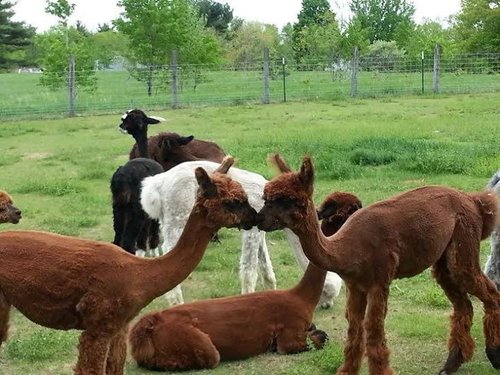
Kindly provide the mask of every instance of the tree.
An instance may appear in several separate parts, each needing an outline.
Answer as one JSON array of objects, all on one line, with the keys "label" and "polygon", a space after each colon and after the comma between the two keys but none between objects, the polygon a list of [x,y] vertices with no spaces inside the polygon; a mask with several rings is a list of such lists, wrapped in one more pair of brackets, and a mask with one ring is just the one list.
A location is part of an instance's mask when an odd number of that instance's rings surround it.
[{"label": "tree", "polygon": [[73,12],[75,7],[75,3],[70,3],[66,0],[59,0],[53,1],[47,0],[47,4],[45,10],[46,13],[51,14],[59,18],[59,21],[62,26],[68,26],[68,20]]},{"label": "tree", "polygon": [[128,40],[126,36],[121,33],[112,30],[108,28],[107,31],[101,31],[96,33],[91,36],[93,42],[94,54],[99,68],[108,68],[116,58],[126,56],[128,50],[127,49]]},{"label": "tree", "polygon": [[455,19],[454,30],[456,34],[457,43],[463,51],[473,53],[481,52],[500,53],[500,0],[462,0],[462,9]]},{"label": "tree", "polygon": [[351,0],[349,6],[353,16],[350,23],[358,22],[360,28],[368,30],[368,40],[372,43],[377,40],[388,41],[394,40],[396,31],[400,25],[404,24],[409,25],[413,23],[412,18],[415,12],[415,6],[406,0],[387,0],[383,1],[375,0]]},{"label": "tree", "polygon": [[204,23],[198,15],[197,10],[192,4],[191,0],[121,0],[118,4],[124,8],[121,17],[114,22],[118,30],[129,38],[129,55],[127,56],[132,64],[131,73],[138,79],[147,82],[148,95],[152,95],[152,87],[155,74],[159,75],[161,82],[167,82],[168,80],[163,71],[155,68],[168,64],[171,58],[172,51],[177,50],[180,62],[184,64],[198,64],[215,62],[219,56],[219,44],[215,35],[204,27]]},{"label": "tree", "polygon": [[205,27],[213,28],[219,35],[224,35],[227,31],[231,22],[233,19],[233,11],[228,4],[222,4],[218,2],[211,0],[194,0],[194,3],[198,10],[198,14],[205,22]]},{"label": "tree", "polygon": [[54,15],[59,18],[59,25],[44,33],[39,35],[34,39],[37,47],[40,52],[40,64],[43,69],[43,73],[40,79],[41,84],[54,90],[65,86],[68,80],[68,63],[71,56],[75,56],[75,80],[76,86],[89,90],[95,90],[97,81],[95,74],[95,58],[93,54],[92,42],[85,28],[80,23],[80,27],[72,27],[68,26],[68,20],[74,10],[75,5],[70,3],[66,0],[61,0],[53,1],[47,0],[46,12]]},{"label": "tree", "polygon": [[26,61],[27,56],[26,53],[27,49],[32,43],[32,39],[35,34],[35,29],[26,25],[22,22],[12,22],[11,17],[15,14],[11,9],[14,4],[4,0],[0,0],[0,70],[3,70],[11,68]]},{"label": "tree", "polygon": [[328,0],[302,0],[302,8],[298,16],[298,22],[293,25],[292,44],[297,63],[303,63],[307,60],[316,60],[320,58],[331,57],[338,45],[340,38],[340,33],[335,14],[331,10]]},{"label": "tree", "polygon": [[97,80],[95,76],[95,59],[91,39],[82,34],[74,27],[57,26],[42,34],[37,35],[35,39],[35,43],[41,55],[39,62],[43,72],[40,78],[40,83],[44,86],[48,87],[53,90],[66,86],[68,79],[68,63],[70,56],[74,56],[76,64],[76,72],[75,76],[76,86],[92,91],[96,88]]},{"label": "tree", "polygon": [[228,43],[226,47],[226,60],[230,63],[238,65],[243,69],[249,69],[257,64],[261,64],[263,57],[263,48],[268,47],[271,56],[276,55],[280,42],[279,34],[276,26],[264,24],[259,22],[243,22],[236,31],[232,39]]}]

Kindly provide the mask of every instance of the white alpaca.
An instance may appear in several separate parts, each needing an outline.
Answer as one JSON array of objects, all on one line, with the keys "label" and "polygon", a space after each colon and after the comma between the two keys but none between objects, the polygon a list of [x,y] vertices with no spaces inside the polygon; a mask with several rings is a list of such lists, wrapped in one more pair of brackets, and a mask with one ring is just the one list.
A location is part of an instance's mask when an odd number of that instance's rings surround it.
[{"label": "white alpaca", "polygon": [[[182,163],[167,171],[144,179],[141,195],[141,203],[144,210],[151,218],[159,220],[162,236],[164,240],[162,247],[163,252],[170,251],[176,243],[186,223],[188,215],[194,204],[197,186],[193,171],[198,167],[202,167],[210,173],[217,168],[219,164],[208,161],[192,161]],[[240,262],[241,293],[254,293],[259,273],[265,288],[276,288],[276,280],[266,244],[265,233],[255,227],[242,233],[242,244]],[[228,173],[229,177],[241,184],[247,194],[250,205],[258,211],[264,204],[262,198],[264,186],[267,181],[262,175],[236,168],[231,168]],[[326,308],[331,307],[333,303],[333,298],[337,297],[341,289],[342,281],[336,273],[328,272],[320,301],[321,307]],[[303,252],[298,239],[288,228],[286,234],[298,263],[305,270],[309,262]],[[179,285],[167,294],[167,299],[170,304],[178,304],[183,303],[182,289]]]},{"label": "white alpaca", "polygon": [[[485,265],[485,272],[488,277],[496,284],[496,288],[500,290],[500,223],[492,233],[490,238],[491,244],[491,251],[489,256]],[[487,186],[487,189],[491,189],[500,199],[500,170],[493,175]]]}]

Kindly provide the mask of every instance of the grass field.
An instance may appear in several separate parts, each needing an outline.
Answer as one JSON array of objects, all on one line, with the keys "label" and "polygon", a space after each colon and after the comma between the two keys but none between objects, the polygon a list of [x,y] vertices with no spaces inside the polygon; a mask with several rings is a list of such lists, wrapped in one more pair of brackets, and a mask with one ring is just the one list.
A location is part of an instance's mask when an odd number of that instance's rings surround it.
[{"label": "grass field", "polygon": [[[470,95],[303,102],[280,104],[162,110],[153,113],[168,118],[167,122],[150,128],[150,134],[171,131],[215,141],[238,159],[238,166],[273,178],[265,160],[270,152],[280,152],[295,169],[305,154],[312,155],[316,170],[315,199],[318,203],[331,190],[351,191],[358,195],[366,205],[408,189],[428,184],[442,184],[468,191],[481,190],[500,165],[499,141],[500,137],[499,110],[500,93]],[[48,120],[3,121],[0,134],[0,170],[3,178],[0,188],[9,191],[23,212],[23,219],[18,226],[3,224],[0,230],[35,229],[107,241],[113,238],[109,181],[114,170],[126,161],[133,139],[117,132],[120,116],[127,106],[111,115]],[[447,355],[446,345],[450,305],[427,271],[413,278],[394,281],[392,286],[388,316],[386,320],[388,344],[392,351],[391,362],[397,374],[408,375],[436,374]],[[77,355],[76,347],[78,332],[55,331],[37,326],[13,310],[9,342],[0,349],[0,375],[27,375],[70,374]],[[314,319],[317,326],[329,334],[331,340],[324,350],[289,356],[269,354],[243,361],[224,363],[209,372],[215,374],[332,374],[342,361],[342,347],[345,336],[344,289],[333,309],[317,311]],[[220,244],[211,243],[201,263],[182,285],[187,301],[238,294],[239,233],[235,230],[223,230]],[[299,280],[301,274],[281,231],[267,236],[279,288],[289,288]],[[490,375],[496,374],[485,357],[481,320],[483,315],[481,305],[474,299],[475,313],[473,331],[477,346],[473,360],[461,368],[459,374]],[[158,298],[142,312],[167,307],[164,298]],[[126,374],[145,374],[128,357]],[[483,264],[489,250],[489,241],[483,241],[481,250]],[[366,363],[361,374],[367,374]]]}]

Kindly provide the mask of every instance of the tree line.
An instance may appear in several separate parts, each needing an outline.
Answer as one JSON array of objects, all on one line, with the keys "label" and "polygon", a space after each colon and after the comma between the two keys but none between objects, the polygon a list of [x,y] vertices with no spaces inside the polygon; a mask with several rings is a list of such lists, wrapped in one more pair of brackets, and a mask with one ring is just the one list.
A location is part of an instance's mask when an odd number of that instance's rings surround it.
[{"label": "tree line", "polygon": [[262,59],[262,48],[267,47],[272,55],[300,65],[332,58],[349,58],[355,45],[361,53],[385,56],[419,56],[422,51],[431,54],[436,44],[440,44],[443,52],[451,55],[463,53],[500,53],[500,0],[462,0],[460,13],[448,19],[446,27],[436,20],[426,20],[418,24],[414,20],[415,8],[411,0],[349,0],[351,18],[343,23],[331,8],[328,0],[302,0],[302,6],[295,23],[288,23],[280,30],[274,25],[246,21],[234,16],[230,6],[213,0],[117,0],[122,9],[121,15],[110,24],[101,24],[94,33],[78,20],[75,25],[69,25],[68,21],[76,6],[68,0],[46,0],[46,13],[57,16],[58,24],[47,31],[39,33],[31,26],[11,20],[14,15],[12,0],[0,0],[0,71],[10,71],[21,66],[35,66],[42,69],[41,84],[55,89],[65,85],[69,56],[74,56],[77,63],[77,86],[91,90],[96,84],[95,70],[109,67],[118,56],[124,60],[132,76],[150,83],[156,75],[166,74],[156,67],[170,64],[173,50],[178,51],[179,63],[185,65],[208,64],[232,64],[240,66],[251,66]]}]

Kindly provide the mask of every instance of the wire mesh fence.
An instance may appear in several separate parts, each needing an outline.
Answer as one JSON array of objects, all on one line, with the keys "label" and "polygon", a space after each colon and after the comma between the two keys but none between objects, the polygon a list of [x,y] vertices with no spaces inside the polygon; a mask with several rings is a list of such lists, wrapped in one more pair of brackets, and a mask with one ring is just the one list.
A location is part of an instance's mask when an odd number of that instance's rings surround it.
[{"label": "wire mesh fence", "polygon": [[78,86],[78,61],[75,69],[68,67],[68,86],[54,90],[40,85],[40,73],[12,73],[0,75],[1,117],[12,118],[35,116],[55,116],[109,113],[135,107],[147,109],[172,108],[202,105],[237,105],[249,103],[272,103],[302,100],[337,100],[352,97],[377,97],[391,95],[413,95],[488,92],[500,91],[500,54],[484,54],[447,56],[439,55],[391,58],[370,57],[355,54],[351,60],[339,58],[301,64],[270,58],[257,63],[232,65],[173,65],[141,67],[133,69],[123,66],[95,72],[97,85],[92,91]]}]

